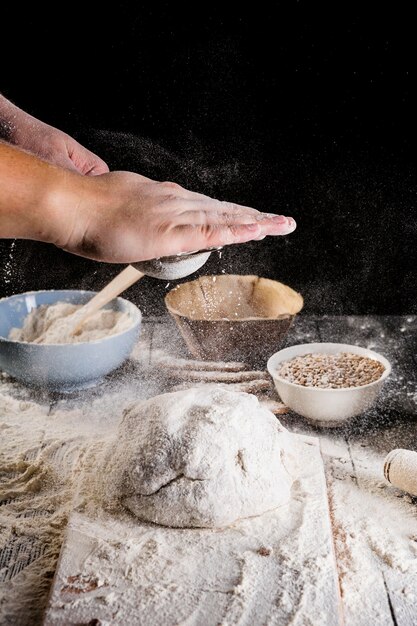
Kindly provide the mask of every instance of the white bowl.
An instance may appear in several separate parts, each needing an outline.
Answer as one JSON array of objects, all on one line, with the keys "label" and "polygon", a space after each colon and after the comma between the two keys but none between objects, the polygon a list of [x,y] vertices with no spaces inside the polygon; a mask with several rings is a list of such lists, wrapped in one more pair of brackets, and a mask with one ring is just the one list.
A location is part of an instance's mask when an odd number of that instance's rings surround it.
[{"label": "white bowl", "polygon": [[[279,351],[270,357],[267,367],[282,401],[292,410],[315,423],[321,426],[340,426],[342,422],[360,414],[367,409],[374,403],[385,380],[391,372],[391,365],[386,358],[371,350],[352,345],[339,343],[312,343],[292,346]],[[385,370],[379,379],[366,385],[351,388],[329,389],[302,386],[288,381],[278,375],[281,363],[292,359],[297,356],[313,353],[319,353],[336,354],[341,352],[349,352],[376,360],[384,365]]]}]

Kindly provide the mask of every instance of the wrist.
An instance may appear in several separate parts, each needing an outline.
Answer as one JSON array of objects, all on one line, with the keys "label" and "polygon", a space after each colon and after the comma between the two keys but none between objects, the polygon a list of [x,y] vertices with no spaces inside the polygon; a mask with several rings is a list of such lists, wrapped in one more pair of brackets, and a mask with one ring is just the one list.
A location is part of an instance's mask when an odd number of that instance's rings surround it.
[{"label": "wrist", "polygon": [[103,220],[109,203],[109,184],[106,175],[96,176],[84,176],[80,174],[60,169],[60,179],[55,181],[48,192],[47,203],[47,212],[51,225],[47,235],[47,241],[61,248],[68,249],[75,251],[87,243],[87,234],[90,229],[90,225],[96,223],[98,213]]},{"label": "wrist", "polygon": [[2,189],[0,196],[0,237],[31,239],[49,243],[56,243],[68,236],[69,232],[76,230],[78,225],[78,206],[84,202],[84,196],[88,196],[87,184],[90,182],[80,175],[47,163],[22,150],[12,147],[8,143],[0,142],[0,185]]}]

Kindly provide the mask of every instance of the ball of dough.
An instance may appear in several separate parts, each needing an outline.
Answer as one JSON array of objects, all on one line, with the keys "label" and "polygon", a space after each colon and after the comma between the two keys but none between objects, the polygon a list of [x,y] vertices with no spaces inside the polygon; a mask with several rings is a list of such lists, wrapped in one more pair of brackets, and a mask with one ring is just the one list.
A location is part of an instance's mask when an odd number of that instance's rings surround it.
[{"label": "ball of dough", "polygon": [[142,520],[172,527],[221,527],[229,525],[241,518],[257,516],[288,502],[292,479],[285,466],[289,456],[290,436],[271,412],[261,406],[255,396],[218,387],[200,387],[188,390],[164,394],[134,405],[124,413],[116,440],[112,446],[109,471],[113,492],[130,511]]}]

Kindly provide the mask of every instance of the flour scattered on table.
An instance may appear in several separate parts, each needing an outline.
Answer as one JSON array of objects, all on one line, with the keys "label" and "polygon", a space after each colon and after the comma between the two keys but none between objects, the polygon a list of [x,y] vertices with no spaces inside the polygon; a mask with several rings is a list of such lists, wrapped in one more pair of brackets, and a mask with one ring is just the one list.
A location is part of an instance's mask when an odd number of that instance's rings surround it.
[{"label": "flour scattered on table", "polygon": [[292,487],[290,500],[278,508],[263,515],[240,520],[228,528],[170,528],[140,521],[123,508],[105,512],[98,501],[91,497],[91,478],[100,472],[99,459],[90,455],[91,476],[85,476],[85,503],[72,514],[44,626],[67,626],[70,618],[74,624],[88,624],[95,620],[117,626],[132,624],[139,626],[178,624],[215,626],[221,624],[258,624],[303,626],[307,624],[340,624],[335,565],[331,547],[330,519],[328,515],[323,466],[317,443],[304,441],[289,435],[302,464]]},{"label": "flour scattered on table", "polygon": [[80,333],[75,336],[72,333],[77,323],[78,313],[83,306],[64,302],[58,302],[52,305],[42,305],[32,310],[25,319],[22,328],[12,328],[8,337],[14,341],[45,344],[83,343],[97,340],[120,333],[130,328],[133,324],[133,320],[127,313],[108,309],[101,309],[91,316],[83,325]]},{"label": "flour scattered on table", "polygon": [[[60,400],[52,406],[47,394],[35,393],[15,382],[7,375],[0,373],[0,433],[2,440],[0,455],[0,624],[17,624],[24,626],[42,623],[44,611],[69,515],[72,509],[74,495],[96,450],[102,450],[107,436],[113,435],[124,407],[143,393],[143,387],[139,373],[134,381],[108,381],[104,395],[101,390],[85,392],[76,399]],[[148,381],[145,392],[153,393]]]},{"label": "flour scattered on table", "polygon": [[[329,440],[325,443],[328,455],[328,481],[330,508],[334,526],[335,545],[345,612],[346,623],[361,626],[386,623],[385,617],[389,610],[385,585],[382,574],[394,581],[400,597],[404,595],[407,586],[415,590],[417,578],[417,519],[413,499],[388,484],[383,477],[382,466],[384,455],[371,449],[371,442],[350,444],[351,457],[344,446],[339,448]],[[415,599],[408,597],[408,602],[413,603]],[[410,614],[414,610],[409,606]]]},{"label": "flour scattered on table", "polygon": [[[212,600],[205,607],[230,608],[231,623],[238,623],[240,609],[248,607],[254,611],[257,597],[276,602],[274,619],[252,613],[247,623],[258,623],[304,625],[305,610],[310,612],[311,623],[325,624],[323,615],[311,615],[311,608],[319,597],[327,598],[323,575],[331,559],[326,550],[312,550],[311,532],[307,532],[308,521],[315,515],[310,485],[296,480],[292,487],[294,496],[287,505],[263,516],[241,521],[228,532],[228,540],[239,543],[232,569],[225,570],[223,556],[211,560],[211,543],[220,531],[199,529],[172,529],[141,523],[127,511],[94,517],[101,500],[95,501],[94,484],[103,456],[118,427],[124,408],[141,399],[149,398],[168,389],[160,381],[160,368],[149,366],[149,343],[154,340],[142,337],[124,373],[100,388],[80,394],[75,398],[51,404],[49,396],[27,390],[0,372],[0,430],[2,441],[0,462],[0,624],[41,624],[68,517],[74,507],[74,499],[82,484],[80,496],[94,519],[89,528],[92,549],[85,558],[83,572],[78,568],[79,579],[64,582],[70,588],[67,601],[54,607],[62,620],[49,622],[52,626],[67,625],[74,612],[92,612],[90,618],[75,623],[87,623],[97,617],[95,608],[100,602],[109,614],[107,624],[128,623],[133,611],[143,610],[145,615],[163,599],[167,606],[172,593],[179,601],[185,598],[181,611],[197,602],[202,588]],[[330,500],[339,570],[347,623],[362,626],[385,623],[387,597],[379,568],[383,568],[386,579],[394,582],[398,600],[411,615],[415,614],[417,579],[417,525],[415,500],[389,485],[382,477],[382,461],[394,444],[409,448],[415,444],[415,422],[401,420],[395,430],[385,423],[375,437],[375,428],[366,439],[362,431],[352,449],[356,461],[353,468],[345,446],[326,451]],[[176,565],[178,555],[190,550],[190,540],[196,567],[187,574],[193,585],[180,582]],[[294,560],[300,549],[310,552],[301,569],[295,567]],[[301,470],[309,482],[315,478],[301,452]],[[120,600],[116,600],[108,585],[111,579],[121,590]],[[407,388],[415,397],[415,382],[398,380],[398,385]],[[207,623],[212,614],[202,612],[193,616],[198,623]],[[206,563],[212,575],[209,586],[202,580]],[[171,562],[160,557],[161,550],[168,547],[172,552]],[[136,590],[123,588],[124,577],[135,582]],[[144,565],[150,566],[155,576],[150,586]],[[161,570],[171,579],[165,587],[160,584]],[[225,624],[224,614],[218,614],[218,622]],[[77,593],[80,586],[92,591]],[[390,392],[398,402],[395,387]],[[197,545],[201,536],[207,543]],[[159,616],[157,607],[151,617]]]}]

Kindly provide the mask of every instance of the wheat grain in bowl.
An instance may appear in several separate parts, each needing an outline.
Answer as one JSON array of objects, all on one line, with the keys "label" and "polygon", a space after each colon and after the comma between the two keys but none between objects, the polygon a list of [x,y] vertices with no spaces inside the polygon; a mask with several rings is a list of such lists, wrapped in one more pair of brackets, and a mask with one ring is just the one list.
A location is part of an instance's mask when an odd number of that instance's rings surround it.
[{"label": "wheat grain in bowl", "polygon": [[363,386],[378,380],[385,370],[385,366],[378,360],[348,352],[341,352],[336,354],[316,353],[309,353],[301,356],[297,356],[290,360],[283,362],[277,374],[292,383],[308,387],[340,389]]},{"label": "wheat grain in bowl", "polygon": [[391,370],[390,362],[383,356],[369,349],[349,344],[323,342],[295,345],[276,352],[268,361],[268,370],[283,403],[295,412],[318,425],[325,426],[336,426],[353,417],[360,415],[374,404],[383,385]]}]

